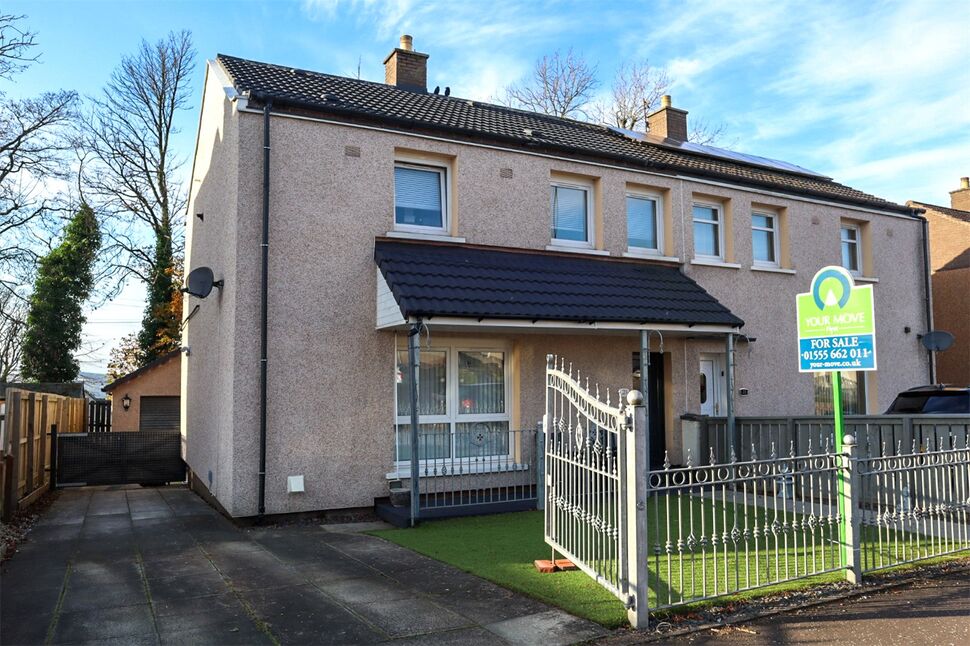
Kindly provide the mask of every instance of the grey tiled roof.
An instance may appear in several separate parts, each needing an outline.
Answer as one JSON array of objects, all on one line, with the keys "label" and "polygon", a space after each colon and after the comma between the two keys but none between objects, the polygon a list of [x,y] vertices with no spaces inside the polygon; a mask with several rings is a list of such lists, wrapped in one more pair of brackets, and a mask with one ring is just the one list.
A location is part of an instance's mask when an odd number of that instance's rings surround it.
[{"label": "grey tiled roof", "polygon": [[271,98],[277,108],[281,105],[356,121],[363,120],[402,130],[439,132],[511,146],[617,161],[632,166],[767,188],[790,194],[811,196],[909,214],[911,209],[820,177],[778,171],[629,138],[604,126],[529,112],[460,98],[402,90],[389,85],[262,63],[220,54],[217,59],[232,80],[236,90],[260,102]]},{"label": "grey tiled roof", "polygon": [[375,243],[375,261],[405,317],[432,317],[439,316],[536,321],[648,323],[711,324],[739,327],[744,323],[695,282],[676,268],[638,261],[466,245],[378,239]]}]

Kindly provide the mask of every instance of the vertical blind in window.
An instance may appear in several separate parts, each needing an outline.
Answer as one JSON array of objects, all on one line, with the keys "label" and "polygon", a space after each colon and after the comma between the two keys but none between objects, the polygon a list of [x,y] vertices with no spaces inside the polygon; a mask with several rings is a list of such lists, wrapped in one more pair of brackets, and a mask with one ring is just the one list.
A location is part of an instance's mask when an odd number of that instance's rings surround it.
[{"label": "vertical blind in window", "polygon": [[752,227],[753,257],[755,261],[766,263],[776,263],[775,250],[775,217],[761,214],[752,214]]},{"label": "vertical blind in window", "polygon": [[395,222],[399,224],[439,228],[443,227],[441,184],[442,171],[398,166],[395,170]]},{"label": "vertical blind in window", "polygon": [[[418,409],[420,415],[447,415],[447,355],[446,351],[424,350],[420,354],[418,390]],[[397,358],[397,416],[407,416],[411,415],[410,398],[410,367],[407,351],[398,351]]]},{"label": "vertical blind in window", "polygon": [[459,365],[459,382],[458,387],[459,405],[458,414],[488,414],[505,412],[505,377],[504,352],[472,352],[462,351],[458,353]]},{"label": "vertical blind in window", "polygon": [[629,247],[635,248],[658,249],[657,220],[657,203],[654,199],[627,196],[628,242]]},{"label": "vertical blind in window", "polygon": [[587,191],[582,189],[556,186],[551,186],[551,197],[553,218],[552,227],[552,238],[560,240],[584,242],[589,241],[587,229]]},{"label": "vertical blind in window", "polygon": [[720,256],[719,213],[716,208],[694,205],[693,210],[693,223],[695,255],[716,257]]}]

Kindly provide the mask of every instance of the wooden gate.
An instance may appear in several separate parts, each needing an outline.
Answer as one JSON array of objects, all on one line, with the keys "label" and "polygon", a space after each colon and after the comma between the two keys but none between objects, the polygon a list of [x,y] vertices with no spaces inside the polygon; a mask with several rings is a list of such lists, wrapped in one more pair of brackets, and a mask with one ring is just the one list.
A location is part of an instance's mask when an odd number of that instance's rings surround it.
[{"label": "wooden gate", "polygon": [[88,402],[88,417],[87,428],[88,432],[107,432],[111,431],[111,421],[112,405],[110,401],[97,401],[93,400]]}]

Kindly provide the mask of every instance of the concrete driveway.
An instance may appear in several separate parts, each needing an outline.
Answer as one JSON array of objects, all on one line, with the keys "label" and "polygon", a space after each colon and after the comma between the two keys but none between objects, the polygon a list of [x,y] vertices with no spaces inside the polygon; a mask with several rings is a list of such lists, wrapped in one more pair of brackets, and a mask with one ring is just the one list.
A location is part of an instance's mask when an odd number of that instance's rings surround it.
[{"label": "concrete driveway", "polygon": [[151,489],[132,487],[65,490],[30,532],[28,540],[0,574],[0,644],[58,644],[345,644],[390,642],[404,644],[570,644],[602,636],[607,632],[598,626],[382,540],[330,525],[240,530],[183,487]]}]

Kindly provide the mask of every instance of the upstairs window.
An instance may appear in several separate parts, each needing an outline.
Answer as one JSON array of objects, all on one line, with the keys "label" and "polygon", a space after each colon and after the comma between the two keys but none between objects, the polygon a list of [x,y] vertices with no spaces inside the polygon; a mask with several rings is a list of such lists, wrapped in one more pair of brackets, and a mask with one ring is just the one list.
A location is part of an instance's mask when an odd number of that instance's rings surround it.
[{"label": "upstairs window", "polygon": [[551,188],[552,236],[553,244],[588,247],[592,246],[591,229],[591,209],[590,204],[591,188],[577,185],[553,184]]},{"label": "upstairs window", "polygon": [[840,233],[842,266],[853,274],[859,274],[861,266],[860,253],[860,231],[858,226],[843,224]]},{"label": "upstairs window", "polygon": [[754,264],[760,266],[775,267],[779,266],[778,239],[778,215],[754,212],[752,216],[752,236],[753,258]]},{"label": "upstairs window", "polygon": [[398,163],[395,167],[395,224],[397,229],[424,232],[442,233],[448,230],[448,219],[446,206],[446,169],[439,167]]},{"label": "upstairs window", "polygon": [[628,193],[626,197],[628,245],[631,250],[659,253],[662,246],[661,205],[659,196]]},{"label": "upstairs window", "polygon": [[723,260],[722,227],[722,216],[721,207],[717,205],[694,203],[693,208],[694,257],[701,258]]}]

